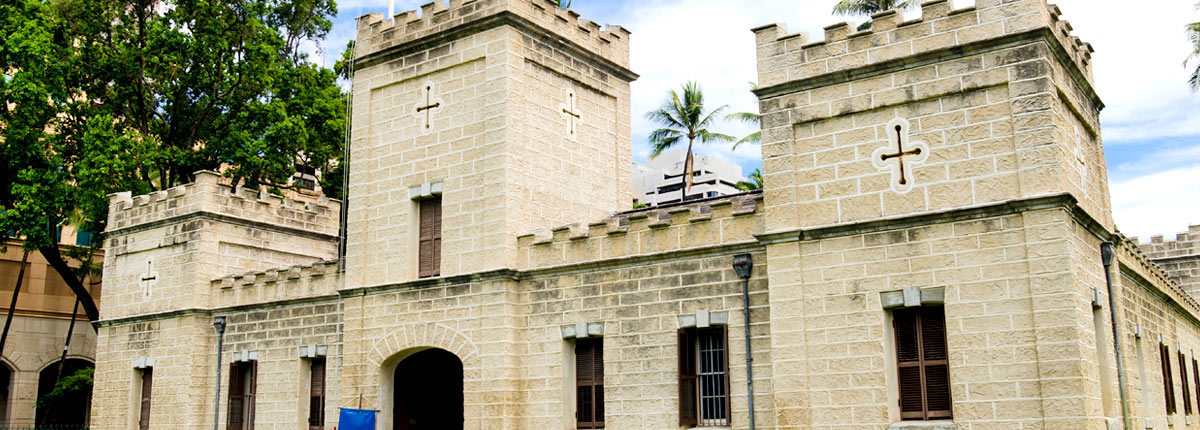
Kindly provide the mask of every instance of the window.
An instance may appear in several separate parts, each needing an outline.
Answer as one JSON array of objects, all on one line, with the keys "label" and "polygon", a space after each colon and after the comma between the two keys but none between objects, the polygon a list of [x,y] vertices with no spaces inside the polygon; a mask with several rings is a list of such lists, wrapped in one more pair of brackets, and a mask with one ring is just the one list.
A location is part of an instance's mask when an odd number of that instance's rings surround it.
[{"label": "window", "polygon": [[1178,353],[1181,381],[1181,388],[1183,399],[1185,415],[1190,415],[1192,412],[1192,408],[1190,396],[1190,391],[1188,379],[1186,358],[1181,349]]},{"label": "window", "polygon": [[312,358],[310,362],[309,414],[308,423],[310,430],[323,430],[325,418],[325,378],[326,363],[325,358]]},{"label": "window", "polygon": [[1165,403],[1166,411],[1168,415],[1176,413],[1177,410],[1175,401],[1172,376],[1170,366],[1170,359],[1168,346],[1160,340],[1159,348],[1160,352],[1160,358],[1164,388]]},{"label": "window", "polygon": [[150,426],[151,398],[152,383],[153,375],[152,368],[148,367],[140,370],[140,394],[138,428],[140,430],[148,430]]},{"label": "window", "polygon": [[730,424],[730,395],[728,375],[728,352],[726,346],[726,331],[724,325],[719,327],[692,329],[680,329],[678,333],[679,343],[679,425],[722,426]]},{"label": "window", "polygon": [[441,197],[419,201],[419,225],[418,276],[422,278],[440,276],[441,232]]},{"label": "window", "polygon": [[604,371],[602,338],[587,338],[576,340],[575,345],[576,377],[576,413],[577,429],[597,429],[604,428]]},{"label": "window", "polygon": [[93,233],[88,231],[78,230],[76,234],[76,239],[75,244],[78,246],[89,247],[92,245]]},{"label": "window", "polygon": [[228,430],[253,430],[255,409],[256,373],[255,361],[246,362],[236,362],[231,365],[230,373],[228,419]]},{"label": "window", "polygon": [[898,371],[899,401],[902,420],[927,420],[951,418],[952,400],[950,390],[945,329],[944,309],[940,306],[923,306],[900,309],[893,312],[893,323]]}]

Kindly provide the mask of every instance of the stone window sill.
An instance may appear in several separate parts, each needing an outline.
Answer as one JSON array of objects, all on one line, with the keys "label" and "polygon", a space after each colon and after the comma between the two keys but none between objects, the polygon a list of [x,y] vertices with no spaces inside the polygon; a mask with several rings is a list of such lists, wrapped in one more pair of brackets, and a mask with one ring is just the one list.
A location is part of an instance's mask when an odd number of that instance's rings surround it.
[{"label": "stone window sill", "polygon": [[892,424],[887,427],[888,430],[957,430],[957,425],[951,421],[905,421]]}]

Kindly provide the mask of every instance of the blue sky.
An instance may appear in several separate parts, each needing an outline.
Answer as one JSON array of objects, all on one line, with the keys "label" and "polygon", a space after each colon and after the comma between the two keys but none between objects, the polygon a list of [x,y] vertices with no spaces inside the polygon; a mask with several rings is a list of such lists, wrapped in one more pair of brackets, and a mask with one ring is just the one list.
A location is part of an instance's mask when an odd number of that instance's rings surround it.
[{"label": "blue sky", "polygon": [[[1094,69],[1097,90],[1107,106],[1101,116],[1114,212],[1118,228],[1127,235],[1147,238],[1154,234],[1172,235],[1200,222],[1200,95],[1193,94],[1186,85],[1187,71],[1182,64],[1190,50],[1182,28],[1186,23],[1200,21],[1192,0],[1156,0],[1151,7],[1133,7],[1125,0],[1057,0],[1065,19],[1072,23],[1076,35],[1095,46]],[[756,103],[747,83],[756,79],[752,27],[772,22],[785,23],[791,32],[809,32],[811,39],[821,39],[824,26],[849,19],[829,15],[835,0],[574,0],[572,7],[585,18],[601,23],[621,24],[632,32],[632,69],[642,76],[632,86],[634,160],[643,160],[648,152],[646,136],[653,127],[640,116],[658,105],[666,92],[687,80],[699,81],[712,105],[729,104],[731,111],[755,111]],[[389,0],[350,0],[340,2],[335,26],[315,60],[331,66],[355,31],[354,18],[365,13],[386,13]],[[727,145],[700,146],[697,153],[718,155],[741,165],[745,174],[762,165],[758,147],[744,145],[732,153]],[[730,123],[717,126],[716,130],[740,137],[752,130],[742,124]],[[419,8],[420,1],[394,0],[396,12]],[[956,8],[973,5],[973,0],[952,0]],[[919,11],[909,11],[909,18],[919,16]]]}]

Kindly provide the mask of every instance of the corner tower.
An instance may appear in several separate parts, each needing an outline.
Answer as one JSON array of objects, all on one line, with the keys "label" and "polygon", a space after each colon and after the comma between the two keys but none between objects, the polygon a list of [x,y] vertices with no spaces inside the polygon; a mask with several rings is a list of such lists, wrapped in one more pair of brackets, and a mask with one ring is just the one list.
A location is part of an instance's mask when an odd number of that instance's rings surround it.
[{"label": "corner tower", "polygon": [[[956,428],[984,426],[1098,429],[1119,418],[1111,353],[1105,353],[1108,303],[1099,243],[1114,237],[1097,115],[1103,106],[1093,89],[1089,45],[1072,36],[1058,9],[1042,0],[977,0],[973,7],[955,9],[948,0],[923,1],[920,19],[905,20],[897,10],[875,14],[870,30],[854,32],[846,22],[826,27],[823,41],[813,41],[773,24],[755,29],[763,142],[767,250],[775,404],[781,428]],[[923,347],[918,372],[912,353],[918,330]],[[1039,381],[1033,390],[1016,390],[1021,381]]]},{"label": "corner tower", "polygon": [[359,18],[353,94],[347,260],[347,285],[377,285],[418,279],[419,209],[423,200],[440,198],[440,276],[515,267],[517,235],[530,230],[595,219],[630,207],[630,114],[629,83],[638,76],[629,70],[629,32],[618,26],[602,27],[549,0],[452,0],[448,8],[441,0],[389,18],[374,14]]}]

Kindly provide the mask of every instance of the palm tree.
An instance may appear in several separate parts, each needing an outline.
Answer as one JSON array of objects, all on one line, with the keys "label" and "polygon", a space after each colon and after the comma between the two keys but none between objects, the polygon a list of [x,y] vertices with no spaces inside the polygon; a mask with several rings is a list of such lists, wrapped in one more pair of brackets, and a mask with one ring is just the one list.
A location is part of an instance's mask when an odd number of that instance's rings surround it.
[{"label": "palm tree", "polygon": [[655,158],[663,152],[679,143],[686,138],[688,145],[683,170],[681,201],[685,200],[693,181],[693,147],[697,138],[701,143],[734,141],[731,136],[708,131],[707,127],[711,126],[717,115],[728,107],[723,105],[705,114],[704,99],[702,91],[697,83],[689,81],[682,85],[682,97],[674,90],[670,90],[660,107],[646,114],[646,119],[662,127],[650,133],[649,140],[652,146],[650,158]]},{"label": "palm tree", "polygon": [[[1186,25],[1186,32],[1189,40],[1192,46],[1192,50],[1184,64],[1185,67],[1196,58],[1200,57],[1200,22],[1195,22]],[[1197,64],[1191,73],[1188,82],[1193,91],[1200,91],[1200,64]],[[1196,8],[1200,10],[1200,3],[1197,3]]]},{"label": "palm tree", "polygon": [[[861,16],[868,16],[881,12],[893,9],[907,9],[920,3],[912,0],[840,0],[835,6],[833,10],[833,14],[838,15]],[[871,21],[869,20],[859,26],[857,30],[865,30],[871,28]]]},{"label": "palm tree", "polygon": [[[724,118],[729,121],[737,121],[757,127],[759,130],[753,132],[734,143],[732,150],[736,150],[739,145],[743,143],[752,143],[757,144],[761,142],[761,114],[750,112],[734,112]],[[758,88],[755,82],[748,82],[752,91]]]},{"label": "palm tree", "polygon": [[755,169],[748,177],[749,181],[743,180],[738,182],[734,187],[740,190],[745,191],[759,190],[763,188],[763,179],[761,169]]}]

